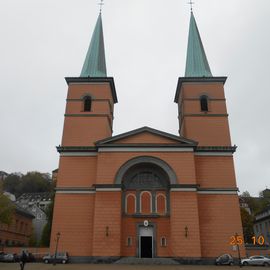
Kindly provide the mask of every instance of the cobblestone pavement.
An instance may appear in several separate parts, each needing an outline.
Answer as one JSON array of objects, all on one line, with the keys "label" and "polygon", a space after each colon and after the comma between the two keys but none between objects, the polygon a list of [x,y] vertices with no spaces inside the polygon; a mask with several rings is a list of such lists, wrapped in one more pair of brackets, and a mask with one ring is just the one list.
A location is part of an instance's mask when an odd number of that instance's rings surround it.
[{"label": "cobblestone pavement", "polygon": [[[185,265],[128,265],[106,264],[68,264],[64,265],[58,264],[55,266],[51,264],[47,265],[42,263],[29,263],[25,265],[25,270],[209,270],[213,270],[217,269],[224,270],[228,269],[233,270],[240,269],[247,270],[266,269],[261,267],[247,267],[239,268],[239,266],[211,266],[205,265],[201,266]],[[0,263],[0,270],[20,270],[20,267],[18,263]],[[270,269],[268,266],[267,269]]]}]

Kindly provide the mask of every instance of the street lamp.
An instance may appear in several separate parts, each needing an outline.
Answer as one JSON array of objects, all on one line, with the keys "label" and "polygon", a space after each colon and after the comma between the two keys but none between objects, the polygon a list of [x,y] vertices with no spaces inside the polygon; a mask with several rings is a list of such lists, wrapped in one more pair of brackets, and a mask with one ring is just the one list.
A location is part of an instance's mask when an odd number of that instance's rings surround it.
[{"label": "street lamp", "polygon": [[236,232],[235,236],[235,240],[237,245],[238,256],[239,264],[240,269],[242,267],[241,260],[240,250],[238,238],[239,236]]},{"label": "street lamp", "polygon": [[53,265],[56,265],[56,260],[58,245],[59,241],[61,233],[60,235],[60,232],[57,232],[56,237],[56,245],[54,257],[54,261]]}]

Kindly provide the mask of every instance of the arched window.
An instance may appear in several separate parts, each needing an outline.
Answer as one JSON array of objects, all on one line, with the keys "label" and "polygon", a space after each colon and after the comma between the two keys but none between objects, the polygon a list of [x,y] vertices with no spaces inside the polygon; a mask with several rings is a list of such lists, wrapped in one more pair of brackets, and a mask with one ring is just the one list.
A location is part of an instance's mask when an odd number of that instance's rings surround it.
[{"label": "arched window", "polygon": [[164,237],[161,237],[160,242],[160,246],[162,247],[166,247],[167,245],[167,241],[166,237],[162,236]]},{"label": "arched window", "polygon": [[140,198],[140,212],[143,214],[148,214],[152,213],[152,197],[151,193],[147,191],[143,191],[142,193],[141,191]]},{"label": "arched window", "polygon": [[202,95],[200,98],[200,101],[201,111],[206,111],[204,112],[208,111],[208,97],[206,95]]},{"label": "arched window", "polygon": [[160,193],[158,195],[157,193],[156,200],[156,212],[159,214],[165,214],[166,212],[166,196],[164,194]]},{"label": "arched window", "polygon": [[86,96],[86,98],[85,96],[83,100],[84,104],[84,111],[91,111],[91,106],[92,100],[90,96]]},{"label": "arched window", "polygon": [[131,193],[126,195],[126,199],[125,208],[126,206],[125,212],[128,214],[134,214],[136,211],[136,196],[133,194]]},{"label": "arched window", "polygon": [[[166,193],[169,189],[169,185],[170,181],[168,174],[160,167],[158,165],[146,162],[142,162],[132,166],[123,174],[122,179],[123,198],[124,206],[123,212],[128,215],[136,214],[137,215],[156,215],[157,213],[161,215],[165,215],[169,212]],[[158,197],[155,196],[156,193]]]}]

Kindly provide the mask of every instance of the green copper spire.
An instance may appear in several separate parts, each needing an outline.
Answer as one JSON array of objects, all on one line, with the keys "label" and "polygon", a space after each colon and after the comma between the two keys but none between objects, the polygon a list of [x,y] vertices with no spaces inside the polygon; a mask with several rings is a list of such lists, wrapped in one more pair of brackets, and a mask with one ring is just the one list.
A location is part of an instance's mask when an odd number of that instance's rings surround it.
[{"label": "green copper spire", "polygon": [[186,64],[185,77],[212,77],[212,75],[207,59],[201,39],[193,13],[192,11],[191,13],[189,31],[188,45],[187,54]]},{"label": "green copper spire", "polygon": [[103,31],[101,13],[100,13],[98,18],[96,24],[95,28],[87,54],[85,60],[81,73],[80,77],[107,77],[106,67],[105,54],[104,44]]}]

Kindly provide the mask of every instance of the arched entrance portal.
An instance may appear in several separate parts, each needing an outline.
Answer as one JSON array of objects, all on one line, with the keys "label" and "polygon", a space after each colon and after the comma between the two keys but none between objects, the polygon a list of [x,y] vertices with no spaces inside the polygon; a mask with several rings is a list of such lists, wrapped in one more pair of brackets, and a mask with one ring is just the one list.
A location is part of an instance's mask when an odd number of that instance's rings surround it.
[{"label": "arched entrance portal", "polygon": [[176,178],[174,173],[167,163],[159,159],[151,157],[140,157],[129,161],[121,167],[116,177],[116,183],[122,183],[122,209],[123,219],[122,230],[123,232],[122,239],[125,239],[125,245],[122,246],[124,256],[151,257],[156,257],[162,238],[168,238],[170,233],[169,219],[170,207],[169,192],[170,184],[176,182]]}]

